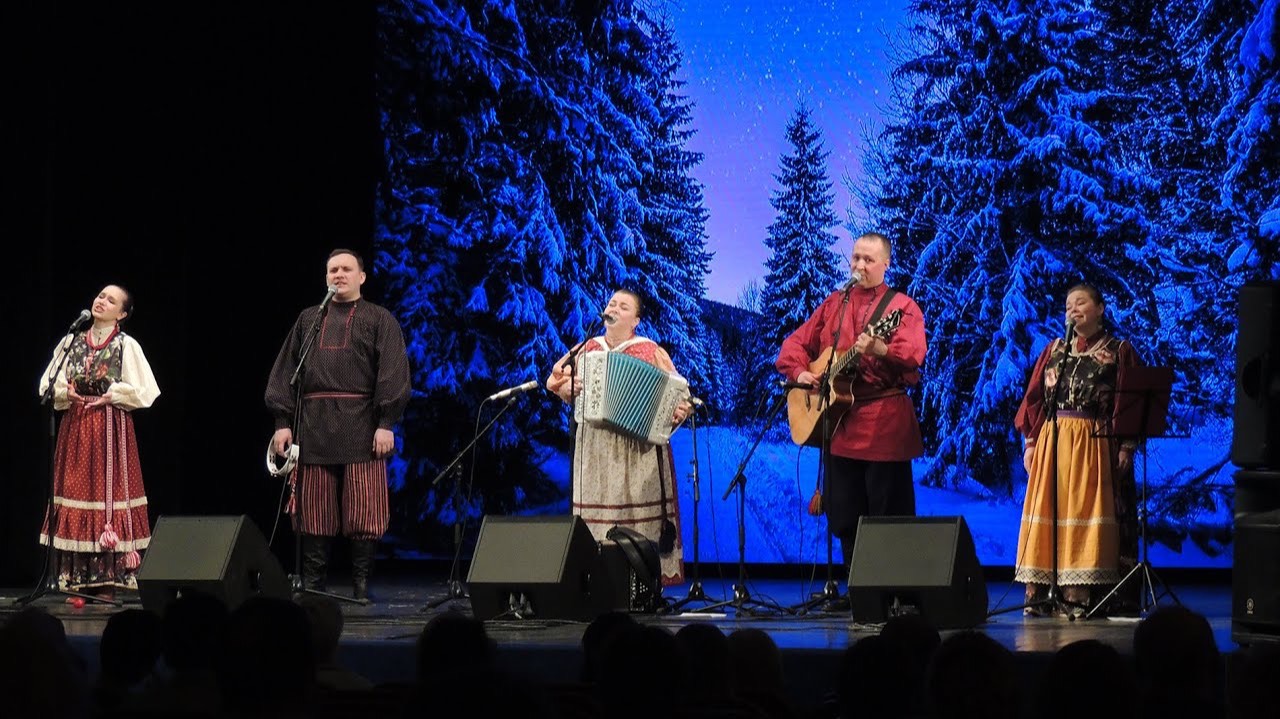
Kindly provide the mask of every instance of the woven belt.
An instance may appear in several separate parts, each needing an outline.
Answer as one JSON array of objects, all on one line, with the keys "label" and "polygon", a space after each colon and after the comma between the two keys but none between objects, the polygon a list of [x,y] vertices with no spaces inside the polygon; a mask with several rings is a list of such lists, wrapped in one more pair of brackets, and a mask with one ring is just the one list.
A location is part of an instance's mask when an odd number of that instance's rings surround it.
[{"label": "woven belt", "polygon": [[854,403],[861,404],[886,398],[906,394],[905,390],[898,388],[865,394],[859,394],[854,391]]}]

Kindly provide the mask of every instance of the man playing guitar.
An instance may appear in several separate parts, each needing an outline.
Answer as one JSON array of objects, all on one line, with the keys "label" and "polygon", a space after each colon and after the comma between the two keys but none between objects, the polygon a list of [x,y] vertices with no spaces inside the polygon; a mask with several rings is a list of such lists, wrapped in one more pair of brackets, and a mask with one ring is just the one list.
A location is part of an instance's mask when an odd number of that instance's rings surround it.
[{"label": "man playing guitar", "polygon": [[[829,423],[831,433],[825,503],[830,532],[840,540],[844,566],[850,566],[859,517],[915,515],[915,503],[911,460],[923,454],[921,436],[912,401],[905,390],[919,381],[919,370],[927,350],[922,310],[911,298],[884,285],[884,275],[891,261],[892,243],[879,233],[866,233],[853,243],[852,268],[858,280],[846,290],[833,292],[802,325],[784,340],[775,366],[789,380],[816,388],[805,401],[818,403],[817,390],[825,385],[822,375],[839,329],[839,347],[834,347],[836,358],[831,364],[852,373],[844,383],[853,399],[846,412]],[[859,355],[854,363],[841,360],[850,351]],[[883,321],[895,312],[899,314],[893,323]],[[868,333],[869,327],[893,329]],[[802,389],[792,389],[793,397],[806,392]]]}]

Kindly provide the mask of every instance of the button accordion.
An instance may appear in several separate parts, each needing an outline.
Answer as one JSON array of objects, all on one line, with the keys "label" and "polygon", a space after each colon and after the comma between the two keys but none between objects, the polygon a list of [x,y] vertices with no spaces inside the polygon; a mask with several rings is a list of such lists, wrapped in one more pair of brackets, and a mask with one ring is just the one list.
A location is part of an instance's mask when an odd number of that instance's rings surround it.
[{"label": "button accordion", "polygon": [[688,383],[682,376],[666,372],[645,361],[620,352],[595,351],[582,355],[579,367],[583,380],[583,390],[576,403],[575,418],[577,422],[609,427],[629,437],[655,445],[667,445],[673,430],[672,418],[677,406],[689,397]]}]

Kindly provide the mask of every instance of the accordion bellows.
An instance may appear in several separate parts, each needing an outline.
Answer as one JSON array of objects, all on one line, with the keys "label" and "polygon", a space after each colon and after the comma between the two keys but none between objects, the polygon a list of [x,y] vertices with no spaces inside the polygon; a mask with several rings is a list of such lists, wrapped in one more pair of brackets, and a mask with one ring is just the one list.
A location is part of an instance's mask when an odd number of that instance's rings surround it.
[{"label": "accordion bellows", "polygon": [[583,390],[576,404],[575,415],[576,422],[609,427],[627,436],[656,445],[667,445],[674,428],[671,422],[676,407],[689,396],[688,383],[682,376],[666,372],[645,361],[620,352],[591,352],[582,356],[580,367],[583,378]]}]

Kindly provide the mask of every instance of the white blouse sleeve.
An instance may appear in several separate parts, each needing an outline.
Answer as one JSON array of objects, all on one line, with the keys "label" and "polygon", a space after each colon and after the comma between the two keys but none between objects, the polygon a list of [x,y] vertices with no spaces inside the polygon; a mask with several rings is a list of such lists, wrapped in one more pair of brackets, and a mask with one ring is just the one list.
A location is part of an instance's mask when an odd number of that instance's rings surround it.
[{"label": "white blouse sleeve", "polygon": [[112,396],[111,403],[126,410],[131,410],[150,407],[160,394],[160,390],[139,344],[132,337],[125,335],[122,346],[121,380],[111,384],[108,390]]},{"label": "white blouse sleeve", "polygon": [[[48,388],[50,374],[62,364],[62,359],[68,350],[73,339],[73,335],[66,335],[55,349],[53,356],[41,375],[38,386],[38,394],[43,397]],[[54,379],[54,409],[60,411],[65,410],[70,404],[68,396],[65,365],[62,365],[62,370]]]}]

